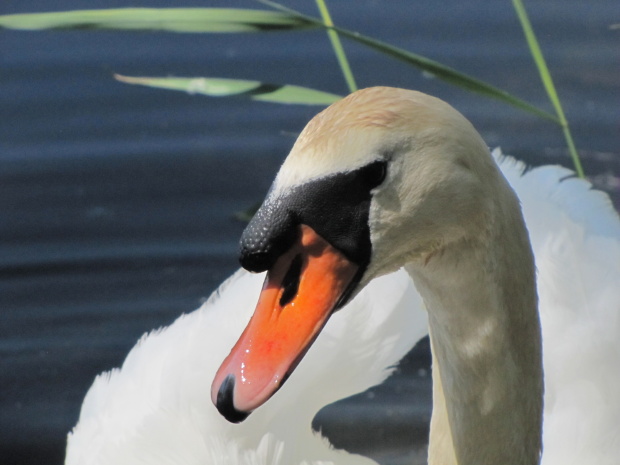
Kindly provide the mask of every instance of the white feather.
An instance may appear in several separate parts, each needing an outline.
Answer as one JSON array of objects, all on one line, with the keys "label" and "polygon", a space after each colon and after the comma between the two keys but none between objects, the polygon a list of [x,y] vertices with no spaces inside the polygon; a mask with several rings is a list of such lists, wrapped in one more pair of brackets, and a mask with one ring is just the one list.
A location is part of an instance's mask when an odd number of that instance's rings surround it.
[{"label": "white feather", "polygon": [[545,378],[545,408],[543,436],[543,465],[595,463],[599,465],[616,465],[620,459],[620,222],[608,196],[592,189],[588,182],[574,177],[571,171],[558,166],[547,166],[534,169],[521,176],[524,166],[510,158],[504,159],[497,149],[494,154],[507,178],[520,197],[536,260],[538,275],[539,308],[543,333],[543,347]]}]

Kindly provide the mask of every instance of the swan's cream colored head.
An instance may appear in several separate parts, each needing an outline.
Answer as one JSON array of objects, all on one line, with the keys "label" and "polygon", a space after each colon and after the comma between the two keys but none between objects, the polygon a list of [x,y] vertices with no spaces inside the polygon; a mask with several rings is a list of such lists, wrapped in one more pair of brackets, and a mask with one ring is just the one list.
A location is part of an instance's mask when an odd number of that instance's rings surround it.
[{"label": "swan's cream colored head", "polygon": [[381,87],[361,90],[334,104],[313,118],[302,132],[280,170],[265,202],[244,233],[241,242],[241,264],[251,271],[270,270],[254,318],[217,374],[211,396],[221,412],[232,421],[240,421],[275,392],[297,364],[333,311],[340,307],[374,278],[413,262],[424,264],[444,248],[463,240],[478,239],[493,206],[492,193],[503,179],[480,136],[463,116],[443,101],[415,91]]},{"label": "swan's cream colored head", "polygon": [[278,174],[274,186],[275,192],[285,192],[295,186],[338,173],[356,170],[377,160],[386,160],[387,166],[386,178],[373,192],[369,215],[372,249],[372,258],[360,287],[376,277],[399,268],[409,261],[425,260],[448,244],[470,237],[477,237],[491,207],[488,196],[503,179],[482,138],[465,117],[444,101],[416,91],[382,87],[361,90],[332,105],[311,120],[300,135]]}]

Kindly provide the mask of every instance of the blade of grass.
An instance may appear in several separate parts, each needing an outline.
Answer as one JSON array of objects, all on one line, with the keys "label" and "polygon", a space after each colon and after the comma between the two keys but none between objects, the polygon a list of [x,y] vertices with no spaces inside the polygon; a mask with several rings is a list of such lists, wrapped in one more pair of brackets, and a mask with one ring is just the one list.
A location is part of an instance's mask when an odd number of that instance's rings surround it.
[{"label": "blade of grass", "polygon": [[518,98],[505,91],[480,80],[455,70],[438,62],[396,47],[386,43],[337,26],[329,26],[317,19],[303,14],[270,0],[256,0],[261,3],[283,12],[291,14],[325,28],[334,30],[340,35],[363,44],[384,54],[421,69],[444,81],[471,91],[503,102],[520,109],[560,124],[558,117]]},{"label": "blade of grass", "polygon": [[0,15],[0,27],[25,30],[60,29],[112,29],[135,30],[158,30],[176,32],[208,32],[212,33],[255,32],[314,28],[319,27],[303,19],[284,12],[261,10],[214,8],[169,8],[165,9],[145,8],[123,8],[119,9],[93,10],[80,10],[59,12]]},{"label": "blade of grass", "polygon": [[[332,29],[328,29],[327,33],[340,66],[350,93],[357,91],[357,86],[352,72],[349,65],[348,61],[337,32]],[[317,5],[323,19],[323,22],[328,26],[334,26],[333,22],[326,4],[323,0],[316,0]]]},{"label": "blade of grass", "polygon": [[124,83],[163,89],[182,91],[192,94],[200,94],[215,97],[245,97],[261,101],[285,104],[328,105],[342,98],[338,95],[303,87],[290,85],[277,85],[247,80],[215,78],[135,77],[114,74],[115,79]]},{"label": "blade of grass", "polygon": [[582,178],[585,177],[581,162],[573,140],[572,135],[559,98],[556,91],[553,81],[545,60],[523,4],[520,0],[511,0],[515,9],[525,35],[530,51],[538,70],[545,89],[552,103],[558,117],[577,175]]}]

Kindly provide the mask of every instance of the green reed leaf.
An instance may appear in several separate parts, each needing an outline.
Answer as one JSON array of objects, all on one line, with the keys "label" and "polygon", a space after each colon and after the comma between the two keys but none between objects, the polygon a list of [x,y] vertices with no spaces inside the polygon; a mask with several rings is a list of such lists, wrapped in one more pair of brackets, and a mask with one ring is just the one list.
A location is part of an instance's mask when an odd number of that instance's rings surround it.
[{"label": "green reed leaf", "polygon": [[334,94],[300,86],[271,84],[258,81],[216,78],[148,77],[133,77],[116,74],[115,78],[121,82],[163,89],[182,91],[192,94],[200,94],[215,97],[245,97],[255,100],[285,104],[298,104],[327,106],[341,98],[341,96]]},{"label": "green reed leaf", "polygon": [[57,12],[0,15],[0,27],[25,30],[62,29],[107,29],[163,31],[193,33],[218,33],[259,32],[275,30],[307,29],[317,26],[303,19],[285,12],[261,10],[214,8],[123,8],[119,9],[93,10],[81,10]]}]

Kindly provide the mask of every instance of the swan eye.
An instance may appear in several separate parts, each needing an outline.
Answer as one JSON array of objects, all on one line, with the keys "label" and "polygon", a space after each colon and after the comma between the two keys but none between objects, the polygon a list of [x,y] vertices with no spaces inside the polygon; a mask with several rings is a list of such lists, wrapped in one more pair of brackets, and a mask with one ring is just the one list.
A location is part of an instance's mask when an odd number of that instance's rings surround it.
[{"label": "swan eye", "polygon": [[366,166],[361,170],[361,174],[363,178],[365,186],[370,190],[380,185],[385,179],[387,172],[387,162],[382,160],[380,161],[376,161]]}]

